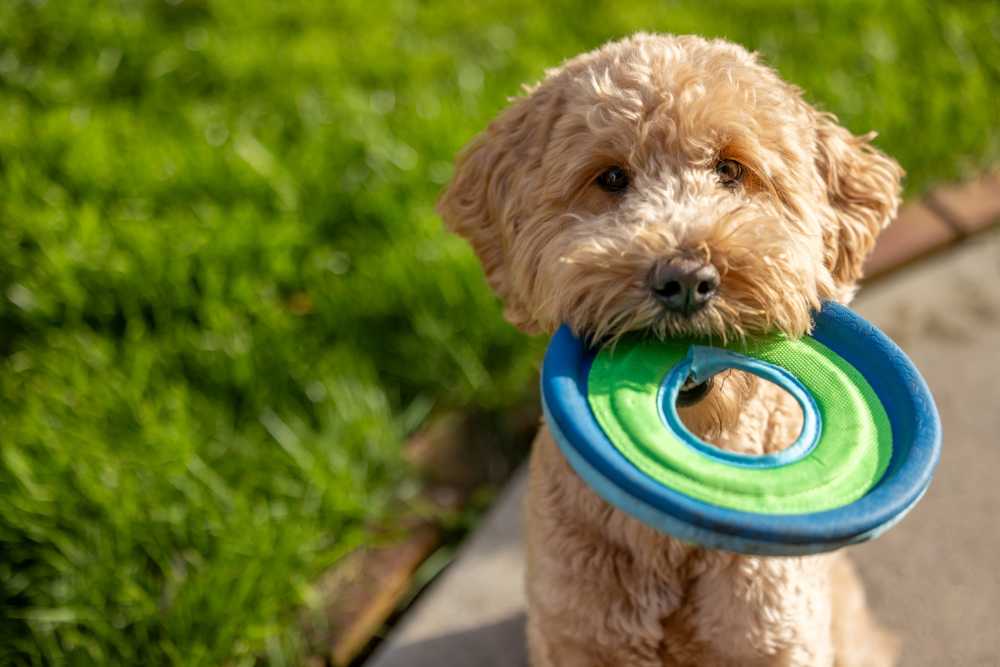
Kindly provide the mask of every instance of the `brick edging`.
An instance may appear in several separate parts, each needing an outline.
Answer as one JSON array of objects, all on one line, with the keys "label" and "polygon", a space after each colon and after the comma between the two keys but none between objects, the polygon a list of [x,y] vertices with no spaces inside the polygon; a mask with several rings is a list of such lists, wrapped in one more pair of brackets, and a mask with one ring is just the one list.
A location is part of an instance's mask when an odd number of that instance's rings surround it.
[{"label": "brick edging", "polygon": [[865,265],[866,282],[886,275],[902,267],[1000,223],[1000,170],[993,169],[966,183],[935,188],[919,200],[909,202],[903,206],[897,218],[883,233]]}]

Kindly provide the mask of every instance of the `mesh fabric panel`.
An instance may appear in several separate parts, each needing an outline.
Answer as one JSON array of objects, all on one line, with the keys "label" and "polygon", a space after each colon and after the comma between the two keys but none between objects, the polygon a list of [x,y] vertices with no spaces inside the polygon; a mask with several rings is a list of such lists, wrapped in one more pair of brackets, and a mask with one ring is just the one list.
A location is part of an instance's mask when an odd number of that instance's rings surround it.
[{"label": "mesh fabric panel", "polygon": [[613,445],[634,465],[658,482],[706,503],[734,509],[769,514],[799,514],[838,508],[859,499],[878,482],[886,469],[892,452],[891,429],[884,407],[860,373],[826,347],[809,337],[796,341],[775,337],[745,347],[731,346],[729,350],[785,368],[801,382],[813,396],[819,411],[821,430],[816,446],[803,459],[777,467],[758,469],[727,464],[702,454],[664,426],[658,402],[658,389],[668,372],[685,358],[690,345],[699,341],[660,341],[628,339],[598,353],[588,376],[588,400],[598,422]]}]

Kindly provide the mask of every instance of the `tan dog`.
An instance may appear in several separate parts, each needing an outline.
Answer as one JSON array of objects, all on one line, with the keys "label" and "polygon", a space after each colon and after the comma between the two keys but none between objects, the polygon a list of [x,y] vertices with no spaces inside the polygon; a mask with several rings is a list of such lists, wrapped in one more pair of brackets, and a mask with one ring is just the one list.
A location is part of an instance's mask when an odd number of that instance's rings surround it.
[{"label": "tan dog", "polygon": [[[551,332],[564,321],[580,334],[604,340],[634,329],[664,336],[696,332],[730,340],[778,329],[794,337],[806,333],[820,299],[850,300],[876,235],[896,215],[902,171],[896,163],[805,102],[801,94],[739,45],[699,38],[639,34],[570,60],[514,102],[459,156],[455,177],[438,206],[449,228],[470,240],[511,322],[525,330]],[[543,426],[534,445],[527,507],[528,643],[534,666],[890,665],[897,646],[870,618],[859,582],[845,555],[796,558],[751,557],[699,548],[654,531],[603,502],[571,470]],[[696,434],[720,447],[750,453],[772,452],[786,446],[797,432],[801,415],[790,397],[750,375],[732,372],[706,386],[689,388],[683,419]]]}]

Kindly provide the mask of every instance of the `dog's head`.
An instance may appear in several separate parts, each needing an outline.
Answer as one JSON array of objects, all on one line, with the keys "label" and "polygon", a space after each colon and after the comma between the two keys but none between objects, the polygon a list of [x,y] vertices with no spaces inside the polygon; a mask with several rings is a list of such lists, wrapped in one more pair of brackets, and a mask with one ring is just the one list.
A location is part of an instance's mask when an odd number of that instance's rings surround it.
[{"label": "dog's head", "polygon": [[455,176],[438,205],[447,226],[469,240],[484,266],[489,282],[505,302],[507,318],[523,329],[551,331],[564,321],[580,334],[600,338],[642,329],[661,335],[702,334],[727,339],[777,330],[796,336],[808,331],[811,310],[823,299],[849,300],[876,235],[896,213],[902,171],[894,161],[838,125],[834,117],[811,108],[796,89],[742,48],[719,40],[640,34],[568,61],[507,108],[458,158]]}]

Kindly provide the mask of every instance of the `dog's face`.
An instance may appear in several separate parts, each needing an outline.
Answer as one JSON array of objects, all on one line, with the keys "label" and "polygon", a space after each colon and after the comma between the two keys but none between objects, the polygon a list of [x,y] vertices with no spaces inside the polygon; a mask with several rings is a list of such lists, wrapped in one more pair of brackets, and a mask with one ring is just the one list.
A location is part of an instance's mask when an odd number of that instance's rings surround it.
[{"label": "dog's face", "polygon": [[447,226],[469,240],[484,265],[489,282],[505,302],[507,318],[524,329],[552,331],[564,321],[578,333],[599,339],[641,329],[661,335],[698,334],[728,339],[778,330],[797,337],[809,330],[810,312],[823,299],[849,299],[876,234],[893,218],[898,202],[901,171],[896,163],[804,102],[800,93],[738,45],[692,37],[638,35],[568,61],[511,106],[459,156],[455,177],[438,205]]}]

